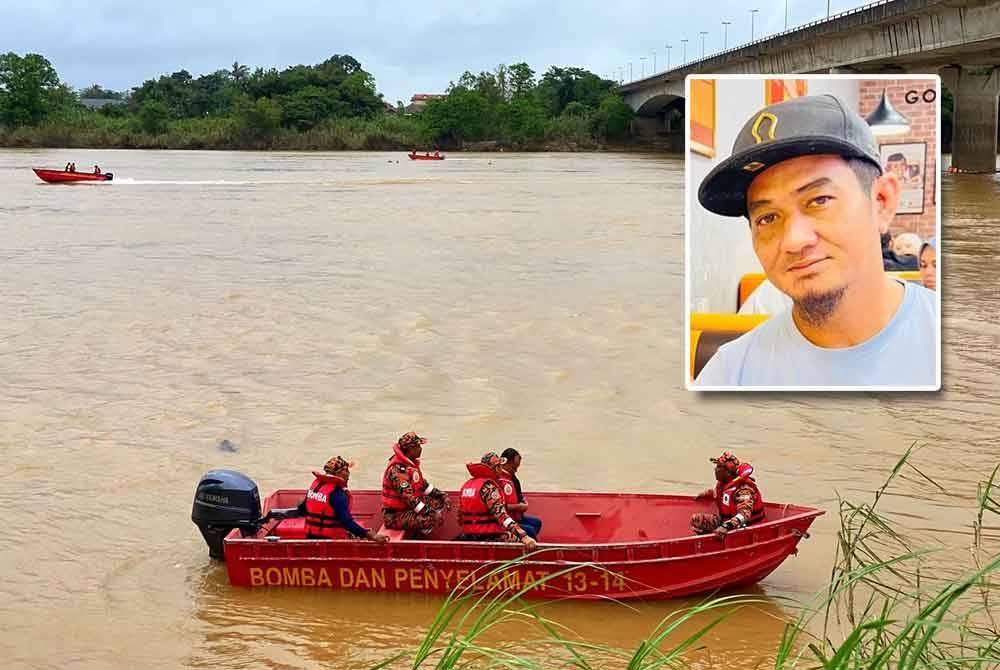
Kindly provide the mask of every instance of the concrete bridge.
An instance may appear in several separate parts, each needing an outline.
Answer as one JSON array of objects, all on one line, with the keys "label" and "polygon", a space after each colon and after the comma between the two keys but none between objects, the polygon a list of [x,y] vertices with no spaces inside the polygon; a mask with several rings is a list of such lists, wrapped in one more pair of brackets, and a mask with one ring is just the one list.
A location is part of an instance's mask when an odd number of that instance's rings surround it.
[{"label": "concrete bridge", "polygon": [[684,79],[687,74],[732,73],[736,74],[891,73],[941,74],[943,85],[951,91],[954,101],[952,152],[954,168],[977,172],[994,172],[996,168],[998,105],[1000,80],[1000,0],[884,0],[719,53],[618,87],[625,100],[637,112],[639,129],[669,131],[670,109],[683,109]]}]

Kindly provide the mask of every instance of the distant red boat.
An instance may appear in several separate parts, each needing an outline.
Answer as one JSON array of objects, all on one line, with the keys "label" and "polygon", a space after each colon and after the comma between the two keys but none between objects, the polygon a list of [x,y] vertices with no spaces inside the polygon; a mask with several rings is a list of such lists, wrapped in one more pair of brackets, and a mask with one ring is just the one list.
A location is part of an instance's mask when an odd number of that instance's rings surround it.
[{"label": "distant red boat", "polygon": [[110,181],[114,178],[112,173],[74,172],[36,168],[32,168],[35,174],[42,180],[48,183],[100,182]]},{"label": "distant red boat", "polygon": [[[675,598],[757,583],[792,555],[821,509],[767,502],[764,522],[728,534],[722,541],[713,535],[694,536],[688,526],[691,513],[709,511],[714,503],[685,496],[605,493],[528,493],[533,512],[545,520],[537,552],[480,584],[476,588],[527,589],[525,597],[589,599]],[[454,541],[460,531],[454,513],[427,539],[404,539],[399,531],[384,531],[392,540],[384,545],[362,540],[306,540],[303,520],[289,515],[305,495],[305,490],[278,490],[260,504],[255,483],[234,471],[213,471],[205,474],[196,496],[192,517],[202,530],[213,557],[224,558],[231,584],[244,587],[288,587],[445,593],[508,560],[524,557],[526,551],[519,545]],[[378,529],[381,517],[381,491],[352,491],[354,517],[362,524]],[[575,567],[572,571],[547,580],[546,576]]]},{"label": "distant red boat", "polygon": [[414,151],[407,154],[411,160],[444,160],[446,156],[440,155],[437,151],[432,154],[426,152],[423,154],[419,154]]}]

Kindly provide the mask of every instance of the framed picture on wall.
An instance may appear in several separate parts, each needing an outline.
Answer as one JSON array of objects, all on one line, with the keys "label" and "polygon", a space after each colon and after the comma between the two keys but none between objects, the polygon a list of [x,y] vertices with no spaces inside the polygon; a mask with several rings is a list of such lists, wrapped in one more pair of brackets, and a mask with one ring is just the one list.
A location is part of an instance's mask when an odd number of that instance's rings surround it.
[{"label": "framed picture on wall", "polygon": [[925,172],[927,146],[925,142],[910,142],[912,143],[888,144],[880,144],[880,161],[886,173],[892,172],[899,178],[901,186],[901,196],[897,214],[922,214],[924,210]]}]

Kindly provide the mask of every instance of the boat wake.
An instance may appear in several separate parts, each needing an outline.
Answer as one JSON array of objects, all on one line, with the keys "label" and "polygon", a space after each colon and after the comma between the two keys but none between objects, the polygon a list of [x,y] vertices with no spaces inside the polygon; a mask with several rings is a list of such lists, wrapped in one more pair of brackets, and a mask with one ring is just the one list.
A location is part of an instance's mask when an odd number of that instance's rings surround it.
[{"label": "boat wake", "polygon": [[127,178],[119,178],[110,183],[118,185],[221,185],[235,186],[301,183],[296,181],[278,180],[151,180]]}]

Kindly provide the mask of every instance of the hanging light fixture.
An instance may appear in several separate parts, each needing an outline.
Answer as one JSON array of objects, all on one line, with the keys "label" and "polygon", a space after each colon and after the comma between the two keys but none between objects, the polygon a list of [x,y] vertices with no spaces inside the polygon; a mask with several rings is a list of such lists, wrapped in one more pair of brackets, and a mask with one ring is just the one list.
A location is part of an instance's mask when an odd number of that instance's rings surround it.
[{"label": "hanging light fixture", "polygon": [[872,113],[867,116],[866,120],[875,136],[880,136],[902,134],[910,131],[910,121],[893,107],[888,98],[886,89],[883,89],[881,100],[879,104]]}]

